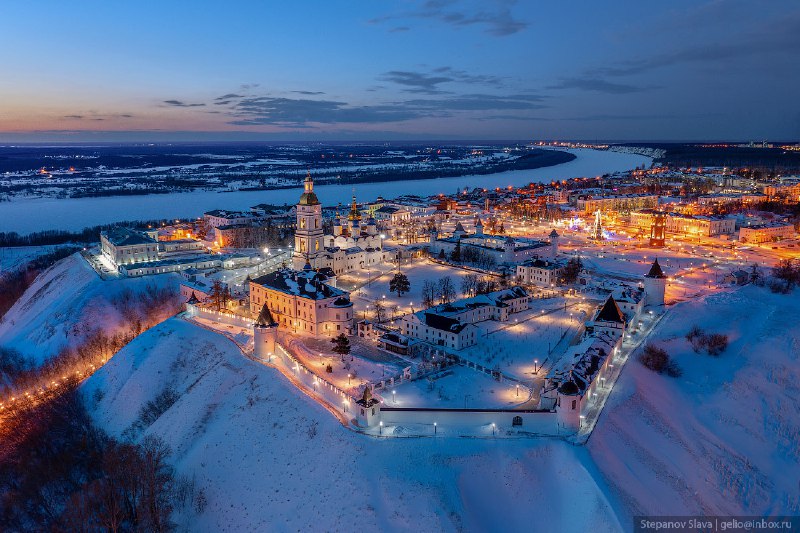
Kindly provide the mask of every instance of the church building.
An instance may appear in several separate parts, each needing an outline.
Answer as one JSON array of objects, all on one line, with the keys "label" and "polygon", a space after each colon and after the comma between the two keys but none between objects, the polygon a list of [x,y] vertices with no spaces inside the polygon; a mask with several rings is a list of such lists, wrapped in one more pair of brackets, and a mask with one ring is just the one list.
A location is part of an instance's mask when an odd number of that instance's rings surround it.
[{"label": "church building", "polygon": [[293,258],[293,267],[297,270],[301,270],[307,262],[315,269],[331,269],[335,276],[350,271],[365,269],[395,259],[396,251],[383,247],[383,236],[379,234],[375,220],[371,217],[364,223],[354,196],[349,214],[345,220],[337,214],[334,221],[332,234],[325,234],[322,222],[322,206],[313,190],[313,181],[309,172],[304,183],[304,190],[296,209],[297,220]]}]

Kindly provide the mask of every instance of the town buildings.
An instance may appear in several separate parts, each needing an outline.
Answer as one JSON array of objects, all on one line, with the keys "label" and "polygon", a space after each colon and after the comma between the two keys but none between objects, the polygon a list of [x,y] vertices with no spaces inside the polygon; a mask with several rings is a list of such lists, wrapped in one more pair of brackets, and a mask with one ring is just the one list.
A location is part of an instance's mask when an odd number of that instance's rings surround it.
[{"label": "town buildings", "polygon": [[451,236],[440,238],[436,230],[431,231],[429,245],[430,253],[435,256],[442,254],[450,256],[458,246],[462,253],[467,249],[471,249],[477,255],[482,255],[488,257],[496,264],[513,264],[536,258],[555,258],[558,250],[558,233],[551,233],[549,241],[545,241],[523,237],[515,238],[508,236],[484,233],[483,221],[477,220],[475,233],[470,234],[466,232],[462,224],[458,222]]},{"label": "town buildings", "polygon": [[772,222],[750,226],[744,226],[740,229],[739,236],[739,241],[743,243],[750,243],[757,244],[793,238],[795,237],[795,229],[793,224],[784,222]]}]

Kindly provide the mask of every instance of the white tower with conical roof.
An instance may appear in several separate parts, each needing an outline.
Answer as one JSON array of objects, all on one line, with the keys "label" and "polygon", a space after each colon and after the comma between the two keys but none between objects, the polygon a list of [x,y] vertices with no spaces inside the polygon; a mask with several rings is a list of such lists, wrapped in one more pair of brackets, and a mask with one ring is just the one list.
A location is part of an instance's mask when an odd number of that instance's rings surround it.
[{"label": "white tower with conical roof", "polygon": [[661,306],[665,305],[665,293],[667,278],[660,266],[656,258],[649,272],[643,277],[643,283],[645,294],[645,304],[648,306]]}]

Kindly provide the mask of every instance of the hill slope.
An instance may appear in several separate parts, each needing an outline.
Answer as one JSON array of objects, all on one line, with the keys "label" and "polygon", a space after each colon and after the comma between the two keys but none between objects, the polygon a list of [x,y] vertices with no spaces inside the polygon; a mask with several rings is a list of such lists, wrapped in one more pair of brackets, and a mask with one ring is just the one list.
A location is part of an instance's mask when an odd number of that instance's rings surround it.
[{"label": "hill slope", "polygon": [[190,517],[194,531],[281,530],[349,530],[355,528],[406,531],[505,530],[529,530],[541,523],[558,530],[575,531],[592,526],[597,531],[616,531],[620,527],[592,472],[582,466],[584,451],[560,442],[531,440],[447,439],[374,439],[346,430],[318,404],[294,388],[279,373],[245,359],[229,340],[179,319],[171,319],[136,338],[83,386],[98,423],[116,435],[133,426],[143,405],[167,388],[177,392],[178,399],[150,426],[126,433],[138,439],[147,434],[161,435],[174,450],[178,471],[195,477],[208,496],[209,506],[201,516]]},{"label": "hill slope", "polygon": [[[797,481],[800,477],[800,327],[796,321],[800,313],[800,302],[795,295],[775,295],[762,288],[750,286],[731,293],[724,293],[677,305],[658,327],[651,341],[664,347],[685,371],[682,377],[675,379],[654,374],[633,359],[629,362],[587,445],[592,457],[632,514],[780,515],[800,513],[800,498]],[[731,344],[719,358],[695,353],[684,336],[696,324],[708,332],[729,334]]]}]

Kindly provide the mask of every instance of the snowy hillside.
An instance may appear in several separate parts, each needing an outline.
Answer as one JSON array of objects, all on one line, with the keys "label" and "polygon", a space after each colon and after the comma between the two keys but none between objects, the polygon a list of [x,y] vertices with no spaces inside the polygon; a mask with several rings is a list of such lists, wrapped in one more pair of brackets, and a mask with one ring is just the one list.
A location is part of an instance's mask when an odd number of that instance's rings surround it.
[{"label": "snowy hillside", "polygon": [[[245,359],[233,343],[221,336],[176,318],[154,327],[129,344],[82,386],[98,424],[117,435],[125,433],[139,439],[150,433],[160,435],[171,445],[179,472],[192,476],[208,496],[208,507],[200,516],[190,517],[192,531],[316,530],[447,531],[507,530],[614,531],[621,529],[612,505],[604,495],[608,488],[598,485],[596,469],[587,464],[585,450],[557,441],[430,438],[374,439],[347,430],[321,406],[296,389],[278,372]],[[148,427],[135,427],[141,407],[168,389],[177,399],[162,406],[167,409]]]},{"label": "snowy hillside", "polygon": [[126,321],[113,300],[127,290],[136,294],[150,287],[162,287],[177,284],[173,274],[154,277],[103,281],[78,253],[55,264],[38,276],[33,284],[7,313],[0,324],[0,345],[16,349],[40,362],[54,355],[63,347],[76,345],[94,330],[101,329],[111,333]]},{"label": "snowy hillside", "polygon": [[[800,327],[797,322],[800,306],[797,295],[775,295],[762,288],[749,286],[732,293],[724,293],[677,305],[658,327],[651,340],[665,348],[685,371],[681,378],[670,378],[652,373],[632,359],[627,365],[588,443],[589,453],[626,505],[629,514],[791,515],[800,512],[797,480],[800,476]],[[708,332],[729,334],[731,344],[719,358],[695,353],[684,336],[695,324]]]}]

